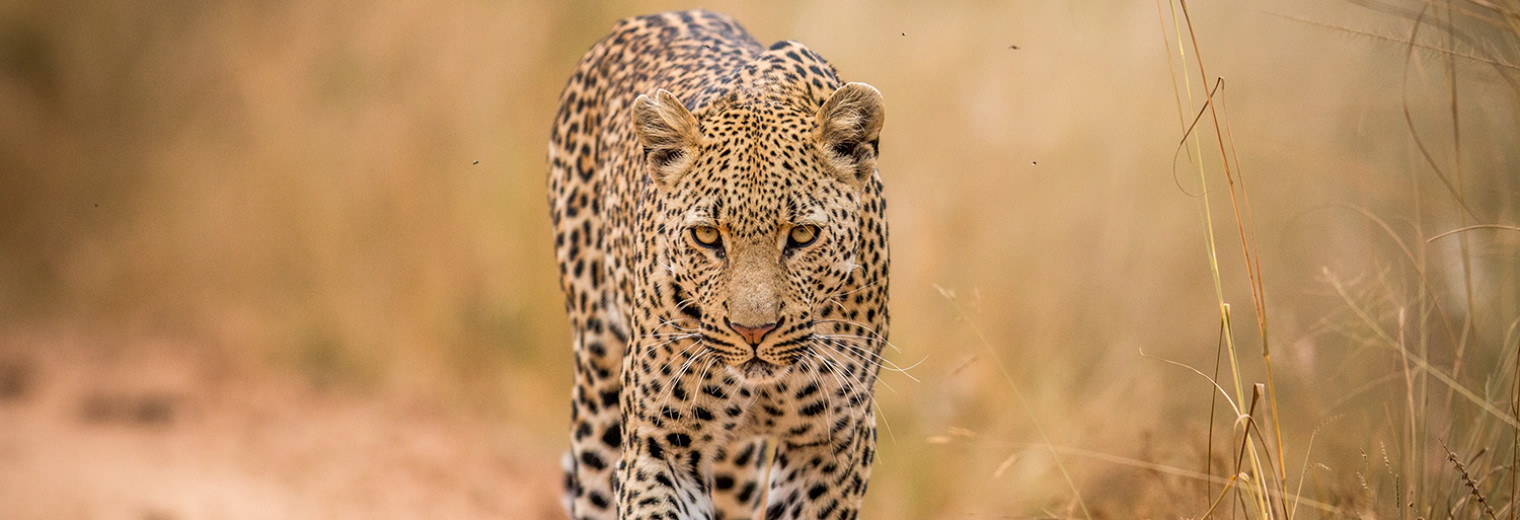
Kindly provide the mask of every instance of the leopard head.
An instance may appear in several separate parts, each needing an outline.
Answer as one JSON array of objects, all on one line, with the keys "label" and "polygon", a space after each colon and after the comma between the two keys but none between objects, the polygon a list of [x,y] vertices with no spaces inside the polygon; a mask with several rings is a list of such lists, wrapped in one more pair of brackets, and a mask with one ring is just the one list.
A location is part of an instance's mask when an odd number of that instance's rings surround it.
[{"label": "leopard head", "polygon": [[724,364],[746,379],[763,380],[778,376],[811,352],[815,328],[848,304],[846,290],[861,262],[861,189],[875,175],[878,139],[884,116],[881,92],[861,82],[839,86],[821,102],[807,96],[741,95],[705,106],[695,115],[668,90],[639,97],[633,105],[634,130],[643,148],[648,176],[656,186],[657,260],[670,281],[674,322],[695,335]]}]

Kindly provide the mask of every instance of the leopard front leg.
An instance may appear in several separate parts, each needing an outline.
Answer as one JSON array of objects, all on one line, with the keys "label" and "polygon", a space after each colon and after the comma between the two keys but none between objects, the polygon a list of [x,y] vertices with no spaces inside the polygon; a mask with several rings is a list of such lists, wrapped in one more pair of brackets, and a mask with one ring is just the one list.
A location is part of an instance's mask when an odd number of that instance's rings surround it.
[{"label": "leopard front leg", "polygon": [[606,325],[578,330],[575,338],[576,384],[573,391],[571,449],[565,456],[566,481],[565,500],[570,517],[575,520],[610,520],[615,518],[613,480],[614,467],[621,458],[624,419],[619,402],[621,386],[620,371],[626,334],[616,322]]},{"label": "leopard front leg", "polygon": [[673,333],[676,339],[640,345],[624,360],[622,406],[624,411],[622,453],[613,482],[619,519],[710,520],[715,517],[710,485],[713,454],[727,439],[726,431],[734,425],[720,400],[712,394],[720,391],[704,391],[718,376],[712,369],[720,362],[678,329],[642,335],[638,337],[662,339]]},{"label": "leopard front leg", "polygon": [[853,428],[849,428],[833,441],[804,445],[795,445],[783,442],[778,448],[771,479],[771,488],[765,516],[766,520],[789,519],[839,519],[852,520],[857,518],[866,488],[875,454],[876,433],[873,412],[868,410]]},{"label": "leopard front leg", "polygon": [[655,435],[641,435],[636,433],[634,437],[640,439],[624,450],[623,457],[619,462],[614,486],[618,494],[617,513],[619,519],[640,520],[711,520],[714,516],[712,502],[700,471],[700,452],[688,446],[673,445],[670,441],[687,442],[676,434],[665,434],[666,439],[657,439]]}]

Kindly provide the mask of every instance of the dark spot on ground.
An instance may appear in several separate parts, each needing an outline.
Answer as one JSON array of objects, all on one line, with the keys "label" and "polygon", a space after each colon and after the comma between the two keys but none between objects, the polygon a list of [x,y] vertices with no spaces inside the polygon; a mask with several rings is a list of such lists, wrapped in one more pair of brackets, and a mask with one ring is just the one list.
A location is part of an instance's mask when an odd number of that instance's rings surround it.
[{"label": "dark spot on ground", "polygon": [[31,362],[21,359],[0,359],[0,402],[18,400],[22,399],[28,396],[35,382],[35,369]]},{"label": "dark spot on ground", "polygon": [[166,426],[175,422],[178,406],[174,397],[162,394],[126,395],[109,395],[101,393],[92,393],[84,398],[80,406],[80,419],[88,423],[116,423],[140,426]]},{"label": "dark spot on ground", "polygon": [[176,520],[179,518],[168,512],[156,510],[143,511],[142,520]]}]

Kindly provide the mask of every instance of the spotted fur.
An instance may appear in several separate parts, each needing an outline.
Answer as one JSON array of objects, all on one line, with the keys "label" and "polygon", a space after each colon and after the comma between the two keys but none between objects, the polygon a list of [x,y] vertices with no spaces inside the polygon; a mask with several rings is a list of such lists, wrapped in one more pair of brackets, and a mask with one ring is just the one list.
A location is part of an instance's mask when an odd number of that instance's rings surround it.
[{"label": "spotted fur", "polygon": [[625,19],[585,55],[564,91],[549,148],[549,192],[558,264],[573,332],[575,372],[566,501],[572,519],[749,519],[762,506],[768,519],[851,519],[857,516],[876,449],[872,394],[887,336],[887,228],[875,155],[884,115],[881,94],[867,84],[842,82],[828,63],[802,44],[785,40],[764,48],[730,17],[706,11],[685,11]]}]

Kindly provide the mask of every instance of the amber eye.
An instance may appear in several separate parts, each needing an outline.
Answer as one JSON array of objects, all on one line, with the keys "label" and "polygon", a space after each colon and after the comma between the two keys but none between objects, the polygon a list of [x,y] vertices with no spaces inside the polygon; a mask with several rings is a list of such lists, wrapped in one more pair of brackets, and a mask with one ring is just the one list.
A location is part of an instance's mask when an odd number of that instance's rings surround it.
[{"label": "amber eye", "polygon": [[805,246],[816,240],[819,230],[817,226],[811,225],[800,225],[792,228],[789,235],[789,241],[788,246],[793,248]]},{"label": "amber eye", "polygon": [[718,247],[721,239],[721,235],[718,229],[712,226],[693,226],[691,230],[692,237],[700,244],[707,247]]}]

